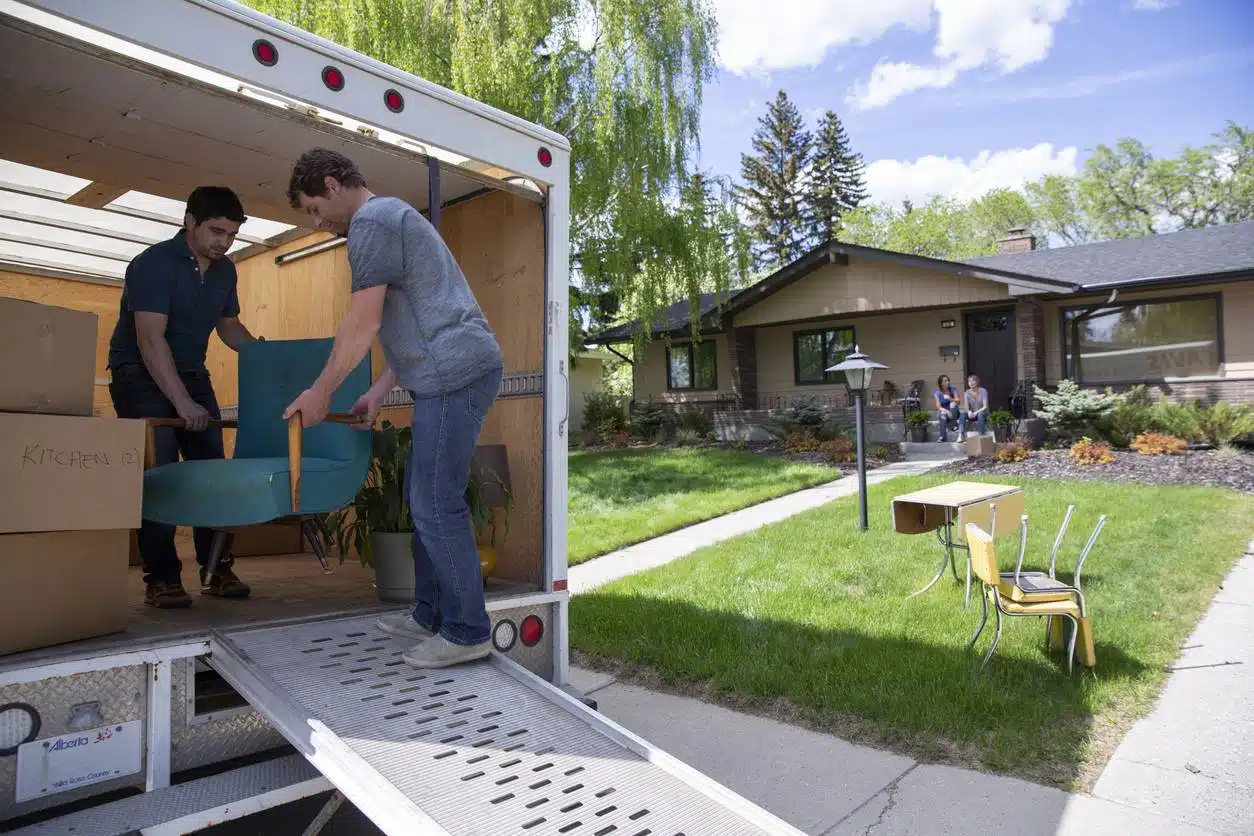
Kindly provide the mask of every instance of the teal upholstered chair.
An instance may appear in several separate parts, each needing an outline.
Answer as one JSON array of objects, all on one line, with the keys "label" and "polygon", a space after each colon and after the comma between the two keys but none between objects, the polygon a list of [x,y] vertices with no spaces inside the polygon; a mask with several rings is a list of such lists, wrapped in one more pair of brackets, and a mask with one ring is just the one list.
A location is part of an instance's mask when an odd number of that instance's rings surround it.
[{"label": "teal upholstered chair", "polygon": [[[171,525],[217,529],[210,569],[228,552],[231,538],[227,529],[293,517],[301,518],[303,531],[326,570],[324,515],[350,504],[366,478],[371,458],[371,434],[347,426],[349,409],[372,383],[369,357],[362,360],[333,395],[328,422],[303,430],[298,415],[285,422],[282,411],[318,377],[329,356],[333,339],[259,341],[244,346],[238,357],[238,418],[219,422],[237,428],[233,458],[204,461],[181,461],[147,469],[144,478],[143,518]],[[179,426],[180,419],[149,420],[149,433],[162,426]],[[155,448],[150,437],[147,449]]]}]

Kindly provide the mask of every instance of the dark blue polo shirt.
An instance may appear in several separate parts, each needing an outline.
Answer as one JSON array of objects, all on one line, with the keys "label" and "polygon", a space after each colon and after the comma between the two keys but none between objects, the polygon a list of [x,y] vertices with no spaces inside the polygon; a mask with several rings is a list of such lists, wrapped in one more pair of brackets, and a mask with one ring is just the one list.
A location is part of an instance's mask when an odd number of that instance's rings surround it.
[{"label": "dark blue polo shirt", "polygon": [[220,318],[239,316],[236,265],[227,257],[211,263],[203,276],[181,230],[174,237],[150,246],[131,261],[126,271],[118,320],[111,338],[108,364],[111,369],[129,363],[142,363],[136,332],[134,311],[164,314],[168,317],[165,336],[178,370],[192,370],[204,368],[208,341]]}]

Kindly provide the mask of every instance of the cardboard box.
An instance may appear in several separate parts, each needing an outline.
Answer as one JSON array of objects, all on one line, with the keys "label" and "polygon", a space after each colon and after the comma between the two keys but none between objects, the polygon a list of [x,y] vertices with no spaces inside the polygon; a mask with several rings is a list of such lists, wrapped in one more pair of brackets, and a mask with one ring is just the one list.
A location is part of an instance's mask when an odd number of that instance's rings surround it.
[{"label": "cardboard box", "polygon": [[969,457],[990,457],[996,454],[996,443],[994,434],[991,431],[983,434],[975,433],[968,434],[967,439],[967,448]]},{"label": "cardboard box", "polygon": [[126,628],[129,616],[127,594],[128,530],[119,530],[0,535],[0,654],[8,654],[120,632]]},{"label": "cardboard box", "polygon": [[0,296],[0,412],[10,412],[89,416],[93,414],[98,318],[95,314]]},{"label": "cardboard box", "polygon": [[299,525],[285,522],[275,522],[231,529],[234,536],[231,547],[231,552],[234,557],[255,557],[288,555],[301,553],[303,544]]},{"label": "cardboard box", "polygon": [[0,533],[43,532],[139,528],[141,522],[145,425],[142,420],[132,420],[9,413],[0,413]]}]

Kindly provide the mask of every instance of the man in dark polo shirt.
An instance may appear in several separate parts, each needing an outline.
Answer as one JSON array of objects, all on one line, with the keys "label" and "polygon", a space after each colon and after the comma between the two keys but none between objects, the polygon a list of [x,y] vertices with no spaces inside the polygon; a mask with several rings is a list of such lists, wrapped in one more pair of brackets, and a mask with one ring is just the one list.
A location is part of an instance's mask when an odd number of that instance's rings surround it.
[{"label": "man in dark polo shirt", "polygon": [[[109,353],[110,392],[116,413],[121,418],[180,417],[186,422],[186,429],[158,428],[155,434],[157,464],[186,460],[224,458],[222,427],[208,423],[221,416],[205,361],[209,337],[215,330],[222,341],[236,351],[255,338],[240,321],[236,267],[226,255],[246,217],[238,197],[227,187],[197,187],[188,198],[183,229],[171,238],[151,246],[130,261]],[[181,582],[181,564],[175,548],[175,527],[143,520],[137,539],[145,571],[146,603],[159,608],[188,607],[192,602]],[[196,528],[193,535],[203,594],[232,598],[248,597],[250,589],[233,574],[229,555],[223,557],[211,578],[204,573],[212,544],[213,530]]]}]

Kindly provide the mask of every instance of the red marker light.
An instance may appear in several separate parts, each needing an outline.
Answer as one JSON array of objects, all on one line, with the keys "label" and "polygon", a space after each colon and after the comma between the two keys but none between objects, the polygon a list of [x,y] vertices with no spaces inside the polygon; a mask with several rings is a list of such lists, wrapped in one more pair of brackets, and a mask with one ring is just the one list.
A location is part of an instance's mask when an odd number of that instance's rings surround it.
[{"label": "red marker light", "polygon": [[540,163],[543,167],[550,167],[553,161],[552,153],[548,148],[541,147],[538,152],[537,156]]},{"label": "red marker light", "polygon": [[278,55],[277,48],[270,42],[264,39],[257,39],[252,46],[253,55],[258,62],[266,66],[274,66],[278,60]]},{"label": "red marker light", "polygon": [[524,646],[531,647],[537,644],[543,636],[544,630],[543,624],[539,617],[535,615],[529,615],[521,622],[519,633],[519,637]]},{"label": "red marker light", "polygon": [[404,100],[400,92],[394,89],[388,89],[384,95],[384,102],[386,107],[393,113],[398,113],[402,111],[404,107]]},{"label": "red marker light", "polygon": [[338,92],[343,89],[345,82],[344,74],[338,69],[332,66],[326,66],[322,72],[322,78],[323,82],[330,90]]}]

